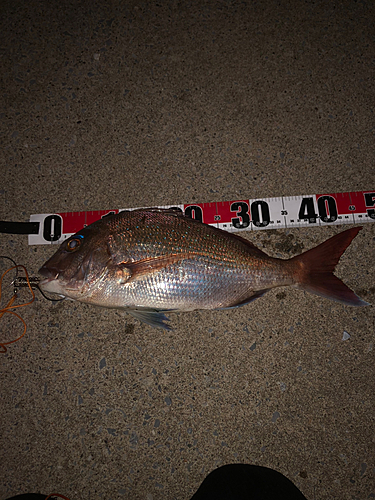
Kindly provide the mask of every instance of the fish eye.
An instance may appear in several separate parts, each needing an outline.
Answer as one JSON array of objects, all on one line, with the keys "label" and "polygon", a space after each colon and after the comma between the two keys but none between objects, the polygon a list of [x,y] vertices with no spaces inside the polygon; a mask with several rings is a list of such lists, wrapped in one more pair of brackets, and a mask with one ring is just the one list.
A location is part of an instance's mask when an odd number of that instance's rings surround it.
[{"label": "fish eye", "polygon": [[69,252],[73,252],[77,250],[81,244],[81,242],[83,238],[80,234],[78,237],[72,239],[67,242],[67,247],[66,247]]}]

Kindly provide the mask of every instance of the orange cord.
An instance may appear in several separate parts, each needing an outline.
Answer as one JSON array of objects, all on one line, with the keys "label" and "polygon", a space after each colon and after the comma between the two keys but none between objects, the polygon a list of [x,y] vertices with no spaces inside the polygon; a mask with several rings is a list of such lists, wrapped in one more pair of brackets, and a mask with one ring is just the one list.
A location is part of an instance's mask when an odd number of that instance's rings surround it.
[{"label": "orange cord", "polygon": [[6,345],[14,343],[21,339],[25,334],[27,329],[26,322],[22,319],[20,315],[10,309],[13,309],[23,307],[31,304],[35,299],[35,295],[30,283],[28,273],[26,269],[23,265],[17,265],[10,268],[4,272],[0,279],[0,299],[1,301],[2,289],[2,285],[3,279],[7,273],[14,269],[21,268],[24,270],[28,286],[29,289],[32,295],[32,299],[28,302],[22,304],[16,305],[12,305],[17,297],[17,293],[14,293],[5,308],[0,309],[0,318],[6,313],[13,314],[19,319],[20,319],[24,326],[24,331],[19,337],[14,340],[7,342],[0,342],[0,353],[6,353],[7,351]]}]

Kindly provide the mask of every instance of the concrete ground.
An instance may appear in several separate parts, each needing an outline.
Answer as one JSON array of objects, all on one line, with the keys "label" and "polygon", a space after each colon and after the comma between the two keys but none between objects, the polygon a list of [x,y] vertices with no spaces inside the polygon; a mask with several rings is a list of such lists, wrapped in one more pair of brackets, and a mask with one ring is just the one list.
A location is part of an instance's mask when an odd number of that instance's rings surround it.
[{"label": "concrete ground", "polygon": [[[185,1],[80,1],[4,0],[1,5],[1,220],[27,221],[30,214],[227,200],[374,189],[375,11],[372,1]],[[58,491],[73,500],[103,499],[188,500],[208,473],[220,465],[238,462],[272,467],[290,478],[309,500],[363,500],[375,497],[374,307],[352,308],[295,290],[275,290],[253,303],[237,310],[170,314],[173,331],[165,333],[117,313],[67,301],[53,305],[38,295],[34,304],[19,311],[29,327],[26,336],[1,355],[1,421],[0,496],[2,500],[18,493]],[[336,273],[366,300],[374,304],[374,258],[375,224],[368,223],[343,256]],[[288,258],[344,229],[337,226],[249,233],[247,237],[271,255]],[[26,265],[32,276],[57,247],[28,245],[27,236],[1,234],[0,253]],[[1,341],[15,337],[23,327],[8,315],[0,319]],[[3,304],[12,290],[5,286]]]}]

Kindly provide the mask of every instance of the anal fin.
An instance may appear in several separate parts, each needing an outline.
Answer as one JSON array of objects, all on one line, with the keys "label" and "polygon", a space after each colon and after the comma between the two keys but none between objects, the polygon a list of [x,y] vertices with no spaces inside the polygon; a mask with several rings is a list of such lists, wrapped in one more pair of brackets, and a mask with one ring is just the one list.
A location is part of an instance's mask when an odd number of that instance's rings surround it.
[{"label": "anal fin", "polygon": [[245,299],[241,300],[240,301],[228,306],[219,308],[217,309],[221,310],[232,309],[234,308],[241,307],[252,302],[258,298],[262,297],[265,293],[266,293],[271,289],[264,289],[266,290],[262,290],[256,291],[251,293],[251,295],[247,295]]}]

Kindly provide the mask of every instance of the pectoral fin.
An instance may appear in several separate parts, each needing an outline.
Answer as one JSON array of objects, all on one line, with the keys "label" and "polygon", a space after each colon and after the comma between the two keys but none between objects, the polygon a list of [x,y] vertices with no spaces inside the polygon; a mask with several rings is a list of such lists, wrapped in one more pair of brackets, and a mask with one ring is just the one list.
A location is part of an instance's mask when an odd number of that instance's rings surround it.
[{"label": "pectoral fin", "polygon": [[164,322],[170,320],[161,312],[156,310],[142,309],[130,309],[125,312],[127,312],[140,321],[146,323],[151,326],[158,328],[162,328],[166,330],[171,330],[171,327]]},{"label": "pectoral fin", "polygon": [[128,283],[142,276],[157,272],[166,267],[188,258],[191,258],[195,255],[191,253],[182,253],[180,254],[172,254],[156,257],[147,258],[133,262],[125,262],[118,264],[118,272],[125,276],[123,283]]}]

